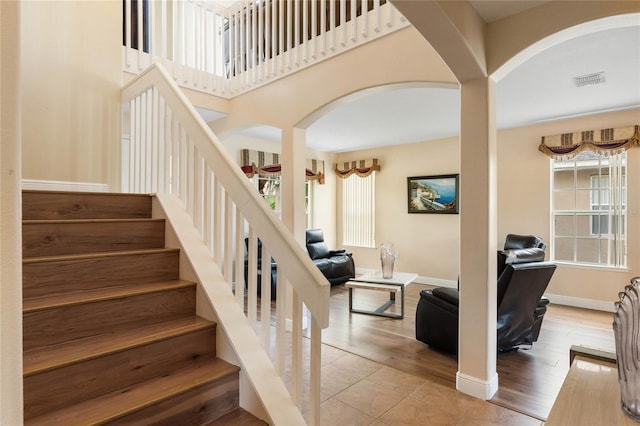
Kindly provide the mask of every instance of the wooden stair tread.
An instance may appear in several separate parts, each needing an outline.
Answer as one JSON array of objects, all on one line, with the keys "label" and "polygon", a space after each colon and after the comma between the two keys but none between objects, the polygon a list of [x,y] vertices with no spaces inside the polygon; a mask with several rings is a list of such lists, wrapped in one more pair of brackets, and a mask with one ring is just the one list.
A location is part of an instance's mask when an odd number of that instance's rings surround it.
[{"label": "wooden stair tread", "polygon": [[107,300],[112,299],[121,299],[129,296],[153,293],[158,292],[195,286],[194,282],[182,280],[174,280],[162,282],[124,286],[110,287],[71,293],[27,299],[23,300],[23,313],[35,312],[48,309]]},{"label": "wooden stair tread", "polygon": [[179,252],[179,249],[175,248],[151,248],[149,249],[123,250],[116,251],[100,252],[84,254],[73,254],[49,256],[42,256],[23,258],[23,264],[43,263],[52,262],[66,261],[81,260],[123,256],[163,253]]},{"label": "wooden stair tread", "polygon": [[146,222],[163,222],[165,219],[157,218],[122,218],[116,219],[94,218],[88,219],[46,219],[26,220],[22,220],[22,225],[31,225],[44,224],[48,225],[53,224],[81,224],[104,223],[124,223],[137,222],[141,223]]},{"label": "wooden stair tread", "polygon": [[191,366],[177,370],[168,375],[151,379],[141,383],[111,392],[96,398],[26,421],[26,425],[48,425],[55,424],[74,425],[78,424],[89,425],[102,424],[114,420],[143,408],[148,407],[174,396],[195,388],[238,373],[239,368],[220,359],[214,358],[195,363]]},{"label": "wooden stair tread", "polygon": [[23,376],[26,377],[79,362],[85,361],[121,351],[210,327],[215,327],[215,323],[194,315],[193,317],[164,322],[140,327],[136,329],[94,336],[57,345],[34,349],[24,352]]}]

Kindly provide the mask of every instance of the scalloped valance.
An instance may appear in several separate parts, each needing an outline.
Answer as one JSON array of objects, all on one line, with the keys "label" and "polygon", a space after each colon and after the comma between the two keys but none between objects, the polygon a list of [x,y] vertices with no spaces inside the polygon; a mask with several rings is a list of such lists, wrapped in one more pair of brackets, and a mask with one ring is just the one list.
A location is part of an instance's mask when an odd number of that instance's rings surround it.
[{"label": "scalloped valance", "polygon": [[375,171],[380,171],[380,166],[377,158],[367,160],[359,160],[347,162],[342,163],[342,168],[340,168],[338,163],[336,163],[335,168],[335,172],[340,179],[345,179],[353,174],[362,177],[366,177]]},{"label": "scalloped valance", "polygon": [[581,152],[587,150],[597,152],[601,154],[608,155],[620,153],[629,149],[635,146],[640,146],[640,125],[615,128],[609,128],[598,130],[592,130],[548,136],[543,136],[538,150],[556,160],[565,160],[573,158]]},{"label": "scalloped valance", "polygon": [[[246,149],[240,150],[240,162],[241,168],[247,177],[251,178],[255,175],[271,177],[281,175],[281,164],[279,159],[280,155],[276,153],[265,152]],[[306,167],[305,174],[307,180],[316,180],[321,184],[325,184],[324,161],[315,159],[306,159]]]}]

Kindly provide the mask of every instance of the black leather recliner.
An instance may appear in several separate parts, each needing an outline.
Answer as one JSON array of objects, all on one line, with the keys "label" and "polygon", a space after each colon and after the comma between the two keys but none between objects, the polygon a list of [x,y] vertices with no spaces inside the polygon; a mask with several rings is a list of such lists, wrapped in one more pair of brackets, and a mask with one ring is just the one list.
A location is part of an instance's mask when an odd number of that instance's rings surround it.
[{"label": "black leather recliner", "polygon": [[[536,237],[539,241],[533,245],[531,240],[526,244],[518,236],[508,237],[507,249],[498,253],[497,312],[497,349],[502,352],[512,350],[523,344],[532,345],[538,338],[543,318],[549,301],[542,296],[556,268],[555,264],[544,261],[544,244]],[[416,312],[416,339],[428,344],[435,349],[454,354],[458,353],[458,320],[459,294],[457,290],[449,288],[436,288],[432,290],[422,290]],[[519,240],[522,244],[510,244]]]},{"label": "black leather recliner", "polygon": [[323,231],[320,229],[308,229],[306,232],[306,247],[310,257],[314,263],[328,280],[331,285],[343,284],[350,279],[355,277],[355,267],[351,252],[347,253],[344,249],[338,250],[329,250],[324,240]]}]

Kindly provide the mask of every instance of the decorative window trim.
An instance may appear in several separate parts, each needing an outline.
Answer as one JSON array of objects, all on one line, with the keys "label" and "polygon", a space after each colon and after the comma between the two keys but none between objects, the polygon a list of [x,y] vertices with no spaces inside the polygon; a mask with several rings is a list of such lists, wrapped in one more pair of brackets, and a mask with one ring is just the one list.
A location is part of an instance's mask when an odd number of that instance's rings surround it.
[{"label": "decorative window trim", "polygon": [[[280,176],[282,167],[279,159],[280,155],[276,153],[265,152],[246,149],[240,150],[240,167],[247,177],[251,178],[256,174],[261,176],[272,177]],[[305,175],[307,180],[318,181],[320,185],[325,183],[325,176],[324,161],[315,159],[306,159],[306,166]]]},{"label": "decorative window trim", "polygon": [[345,179],[354,174],[360,177],[367,177],[376,171],[380,171],[380,167],[378,159],[374,158],[370,160],[359,160],[342,163],[342,168],[340,168],[338,163],[336,163],[335,168],[335,172],[338,177],[342,179]]},{"label": "decorative window trim", "polygon": [[617,128],[608,128],[595,131],[591,130],[569,133],[565,133],[557,135],[543,136],[539,147],[539,151],[556,160],[569,160],[586,150],[597,152],[604,155],[618,154],[627,150],[635,146],[640,146],[640,125],[634,125]]}]

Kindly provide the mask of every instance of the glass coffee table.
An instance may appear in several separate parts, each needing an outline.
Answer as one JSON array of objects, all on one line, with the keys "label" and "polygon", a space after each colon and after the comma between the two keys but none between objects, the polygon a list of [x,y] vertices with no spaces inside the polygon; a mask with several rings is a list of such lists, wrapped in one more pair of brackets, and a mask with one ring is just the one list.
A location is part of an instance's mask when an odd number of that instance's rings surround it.
[{"label": "glass coffee table", "polygon": [[[352,279],[345,284],[345,288],[349,288],[349,311],[353,313],[359,313],[400,319],[404,317],[404,288],[418,277],[416,273],[410,273],[394,272],[393,277],[389,279],[383,278],[381,271],[374,271]],[[388,292],[390,296],[388,301],[374,310],[353,309],[354,290],[357,289]],[[400,292],[400,314],[390,313],[384,312],[391,306],[395,304],[396,300],[396,294]]]}]

